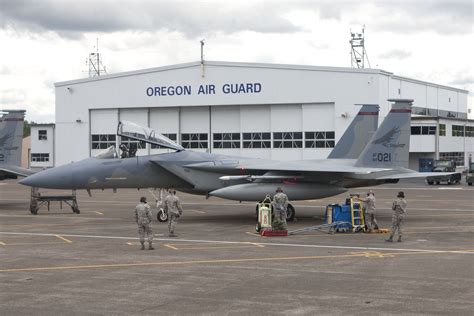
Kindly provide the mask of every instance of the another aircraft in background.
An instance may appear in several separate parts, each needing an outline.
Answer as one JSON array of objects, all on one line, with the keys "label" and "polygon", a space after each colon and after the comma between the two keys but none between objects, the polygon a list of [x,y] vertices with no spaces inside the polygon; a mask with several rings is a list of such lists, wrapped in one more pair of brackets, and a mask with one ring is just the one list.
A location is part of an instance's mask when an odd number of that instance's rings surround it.
[{"label": "another aircraft in background", "polygon": [[1,110],[0,112],[7,113],[0,118],[0,180],[9,179],[15,179],[19,176],[25,177],[34,173],[33,171],[20,167],[21,163],[21,158],[23,134],[23,130],[25,110]]}]

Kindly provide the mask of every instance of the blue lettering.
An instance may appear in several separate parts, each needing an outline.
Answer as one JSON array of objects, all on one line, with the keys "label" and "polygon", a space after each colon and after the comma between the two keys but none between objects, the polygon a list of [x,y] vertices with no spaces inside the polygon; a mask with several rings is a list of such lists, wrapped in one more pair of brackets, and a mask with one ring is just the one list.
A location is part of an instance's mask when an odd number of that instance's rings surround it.
[{"label": "blue lettering", "polygon": [[205,86],[201,85],[199,86],[198,95],[201,94],[205,94],[204,87]]},{"label": "blue lettering", "polygon": [[222,88],[222,90],[224,94],[228,94],[230,91],[230,85],[228,84],[224,84]]},{"label": "blue lettering", "polygon": [[259,83],[239,83],[241,84],[235,83],[237,84],[225,84],[222,86],[222,90],[224,94],[228,94],[230,93],[234,94],[247,93],[257,93],[261,92],[261,84]]},{"label": "blue lettering", "polygon": [[260,93],[261,91],[261,84],[259,83],[255,83],[254,86],[254,93]]},{"label": "blue lettering", "polygon": [[192,90],[190,85],[186,86],[163,86],[147,87],[146,92],[147,96],[164,96],[185,95],[191,95]]}]

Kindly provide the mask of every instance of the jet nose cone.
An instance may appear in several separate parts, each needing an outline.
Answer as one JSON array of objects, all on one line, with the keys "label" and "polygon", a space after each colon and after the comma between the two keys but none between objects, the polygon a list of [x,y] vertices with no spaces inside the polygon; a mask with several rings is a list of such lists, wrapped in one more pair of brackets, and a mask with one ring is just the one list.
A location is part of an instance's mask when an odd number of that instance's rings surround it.
[{"label": "jet nose cone", "polygon": [[67,189],[71,188],[72,184],[72,174],[63,168],[59,167],[57,168],[47,169],[29,176],[25,178],[18,183],[28,186],[41,188],[60,189]]},{"label": "jet nose cone", "polygon": [[33,187],[45,187],[41,185],[45,184],[44,183],[44,176],[43,176],[38,173],[39,174],[34,174],[27,177],[19,181],[20,184]]}]

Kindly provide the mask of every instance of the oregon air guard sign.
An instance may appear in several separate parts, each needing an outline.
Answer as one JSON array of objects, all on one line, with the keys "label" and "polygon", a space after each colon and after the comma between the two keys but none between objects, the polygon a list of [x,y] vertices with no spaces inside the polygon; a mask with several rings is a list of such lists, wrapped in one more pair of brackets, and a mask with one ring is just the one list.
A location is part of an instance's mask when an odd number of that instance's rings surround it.
[{"label": "oregon air guard sign", "polygon": [[212,84],[201,85],[197,86],[187,85],[163,85],[151,86],[146,88],[146,95],[149,97],[176,96],[197,95],[209,95],[222,94],[226,95],[237,94],[259,94],[262,90],[262,83],[227,83],[219,86]]}]

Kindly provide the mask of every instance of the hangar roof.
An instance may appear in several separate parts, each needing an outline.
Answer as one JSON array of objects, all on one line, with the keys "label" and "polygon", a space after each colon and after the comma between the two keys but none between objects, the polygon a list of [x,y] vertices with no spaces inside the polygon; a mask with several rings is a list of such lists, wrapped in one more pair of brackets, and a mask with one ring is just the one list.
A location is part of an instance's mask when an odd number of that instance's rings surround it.
[{"label": "hangar roof", "polygon": [[[314,66],[303,65],[281,64],[259,63],[232,62],[214,61],[205,61],[204,65],[208,66],[227,67],[255,68],[268,69],[296,70],[307,71],[337,72],[356,73],[368,73],[385,75],[393,78],[426,85],[448,89],[459,92],[468,93],[467,90],[460,89],[419,80],[395,75],[393,73],[380,69],[364,68],[364,69],[344,67]],[[200,67],[201,63],[199,60],[194,62],[186,63],[157,67],[144,69],[117,73],[104,75],[97,77],[79,79],[59,82],[55,82],[55,87],[59,87],[67,85],[105,80],[114,78],[131,76],[156,72],[166,71],[187,68]]]}]

